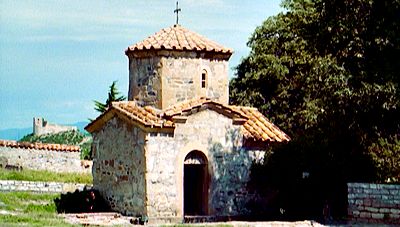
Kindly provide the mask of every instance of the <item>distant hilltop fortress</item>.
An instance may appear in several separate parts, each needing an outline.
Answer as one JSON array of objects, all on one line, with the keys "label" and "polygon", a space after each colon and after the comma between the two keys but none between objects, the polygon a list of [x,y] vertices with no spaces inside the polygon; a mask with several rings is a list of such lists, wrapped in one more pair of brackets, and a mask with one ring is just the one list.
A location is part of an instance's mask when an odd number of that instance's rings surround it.
[{"label": "distant hilltop fortress", "polygon": [[54,124],[47,123],[49,122],[44,119],[45,118],[39,117],[34,117],[33,120],[33,134],[38,136],[46,134],[63,132],[66,131],[73,131],[71,130],[77,131],[77,127],[75,126],[66,126]]}]

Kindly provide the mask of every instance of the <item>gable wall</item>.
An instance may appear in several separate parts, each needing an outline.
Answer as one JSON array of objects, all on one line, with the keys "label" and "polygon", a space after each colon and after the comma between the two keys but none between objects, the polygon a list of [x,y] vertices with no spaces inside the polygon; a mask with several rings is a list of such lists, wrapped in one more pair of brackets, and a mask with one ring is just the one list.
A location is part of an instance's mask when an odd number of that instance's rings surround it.
[{"label": "gable wall", "polygon": [[198,150],[204,153],[208,158],[210,178],[209,190],[209,215],[224,216],[233,216],[247,214],[246,204],[250,197],[246,189],[246,184],[249,179],[250,167],[255,157],[256,152],[244,150],[241,146],[240,126],[232,125],[231,119],[211,110],[205,110],[190,115],[185,123],[180,123],[176,125],[174,137],[162,136],[160,134],[147,137],[146,153],[148,206],[147,208],[149,217],[158,216],[182,216],[183,212],[183,163],[184,159],[188,153],[194,150]]},{"label": "gable wall", "polygon": [[113,209],[124,214],[133,215],[139,215],[146,214],[145,205],[145,166],[144,147],[145,133],[141,130],[132,126],[128,125],[116,117],[112,117],[103,127],[100,131],[93,133],[93,182],[94,188],[98,189],[102,195],[110,204]]}]

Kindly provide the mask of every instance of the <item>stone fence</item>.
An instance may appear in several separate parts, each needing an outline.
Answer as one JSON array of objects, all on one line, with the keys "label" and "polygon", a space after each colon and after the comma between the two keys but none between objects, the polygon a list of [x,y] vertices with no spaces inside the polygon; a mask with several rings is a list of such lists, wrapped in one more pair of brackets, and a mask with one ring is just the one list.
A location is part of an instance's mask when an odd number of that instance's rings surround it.
[{"label": "stone fence", "polygon": [[92,161],[80,160],[80,148],[77,146],[54,144],[31,143],[1,140],[0,141],[0,166],[4,168],[5,167],[12,169],[22,169],[45,170],[56,172],[70,172],[91,173]]},{"label": "stone fence", "polygon": [[348,213],[350,221],[356,222],[377,223],[400,224],[400,185],[373,184],[361,183],[348,183]]},{"label": "stone fence", "polygon": [[0,180],[0,191],[26,191],[40,193],[59,193],[74,192],[77,188],[80,192],[81,191],[85,188],[83,187],[91,188],[91,185],[79,184],[73,183],[51,182],[46,182],[24,181],[4,180]]}]

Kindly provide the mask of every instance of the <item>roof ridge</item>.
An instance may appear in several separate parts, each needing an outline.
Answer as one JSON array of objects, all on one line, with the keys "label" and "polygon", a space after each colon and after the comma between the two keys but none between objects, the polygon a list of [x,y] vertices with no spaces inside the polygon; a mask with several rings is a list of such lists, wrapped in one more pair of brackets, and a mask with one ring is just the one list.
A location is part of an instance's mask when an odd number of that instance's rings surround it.
[{"label": "roof ridge", "polygon": [[[176,30],[172,29],[173,34],[175,37],[178,45],[176,48],[177,50],[178,48],[179,46],[179,48],[182,47],[181,42],[179,38]],[[175,25],[174,26],[175,28]]]}]

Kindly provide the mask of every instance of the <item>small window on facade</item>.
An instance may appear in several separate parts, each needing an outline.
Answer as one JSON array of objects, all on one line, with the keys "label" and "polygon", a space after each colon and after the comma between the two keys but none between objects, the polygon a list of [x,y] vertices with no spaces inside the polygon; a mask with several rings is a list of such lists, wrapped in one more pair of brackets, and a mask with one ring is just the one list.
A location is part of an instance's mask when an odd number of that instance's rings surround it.
[{"label": "small window on facade", "polygon": [[201,78],[201,87],[204,88],[206,87],[207,79],[207,72],[204,70],[203,70]]}]

